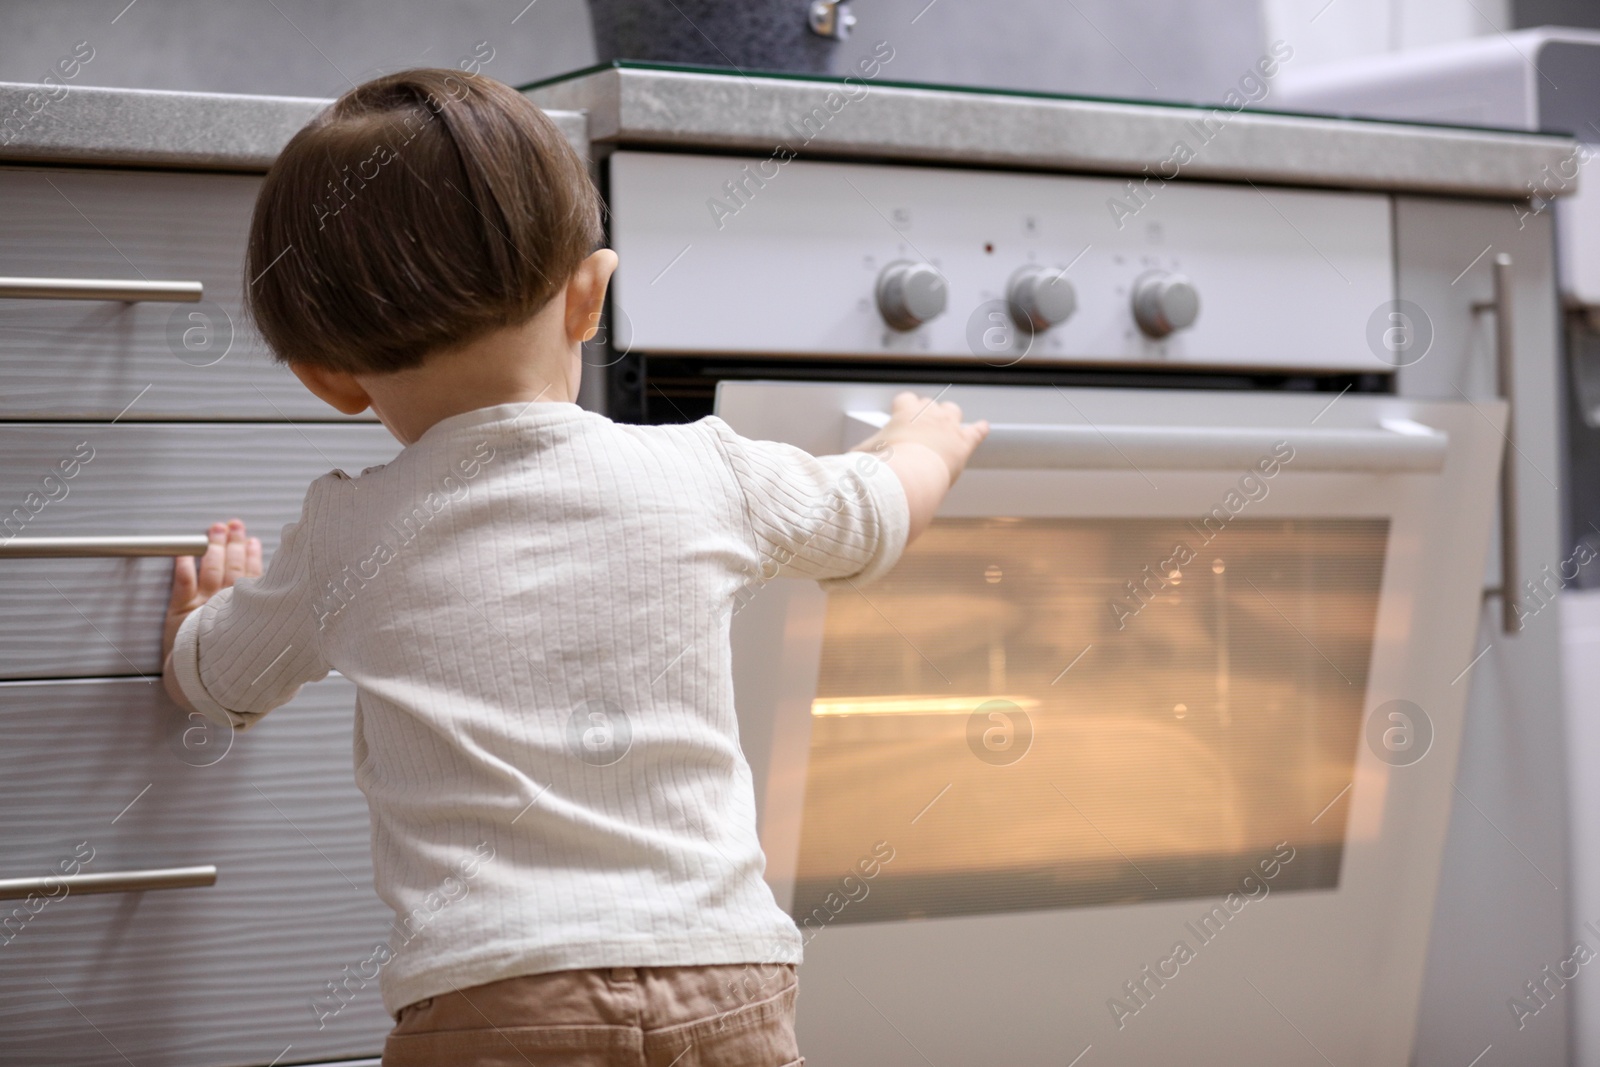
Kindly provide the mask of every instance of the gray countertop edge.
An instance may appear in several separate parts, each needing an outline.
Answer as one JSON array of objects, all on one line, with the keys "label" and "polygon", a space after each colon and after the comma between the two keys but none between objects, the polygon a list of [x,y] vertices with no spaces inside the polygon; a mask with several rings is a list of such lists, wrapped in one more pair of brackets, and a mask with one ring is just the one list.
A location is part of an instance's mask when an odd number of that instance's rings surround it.
[{"label": "gray countertop edge", "polygon": [[[0,82],[0,162],[59,163],[261,172],[268,167],[290,137],[330,103],[331,99],[126,89],[68,85],[54,86]],[[587,127],[583,114],[555,111],[550,116],[579,152],[587,157]]]},{"label": "gray countertop edge", "polygon": [[[1534,184],[1578,150],[1568,137],[1242,111],[1034,97],[858,83],[850,92],[857,98],[831,111],[824,105],[840,85],[830,82],[614,67],[527,91],[540,107],[588,111],[590,140],[598,145],[703,148],[771,154],[783,145],[805,154],[1143,176],[1145,167],[1171,174],[1175,145],[1182,140],[1194,156],[1178,168],[1178,177],[1526,200]],[[1209,114],[1214,132],[1206,141],[1198,124]],[[1575,191],[1571,180],[1554,190],[1558,196]],[[805,116],[813,118],[811,137],[799,124]]]}]

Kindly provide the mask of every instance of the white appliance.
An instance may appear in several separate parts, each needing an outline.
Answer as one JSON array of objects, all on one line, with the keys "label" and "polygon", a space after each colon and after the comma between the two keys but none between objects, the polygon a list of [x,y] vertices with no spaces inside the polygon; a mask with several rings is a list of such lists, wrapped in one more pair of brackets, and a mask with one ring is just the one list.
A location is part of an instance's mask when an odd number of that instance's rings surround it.
[{"label": "white appliance", "polygon": [[1558,392],[1551,425],[1535,430],[1556,446],[1517,459],[1527,486],[1544,495],[1547,516],[1560,515],[1559,539],[1528,561],[1518,599],[1525,625],[1512,647],[1500,643],[1489,656],[1513,659],[1506,689],[1483,714],[1464,757],[1459,788],[1478,797],[1480,808],[1458,810],[1446,862],[1447,895],[1435,926],[1430,1002],[1424,1005],[1424,1028],[1442,1034],[1483,1027],[1491,1019],[1496,1051],[1523,1063],[1600,1065],[1600,985],[1561,977],[1584,969],[1573,960],[1579,944],[1600,952],[1600,811],[1592,801],[1600,700],[1592,683],[1593,603],[1600,593],[1600,380],[1600,46],[1600,32],[1546,27],[1284,73],[1280,99],[1289,108],[1383,118],[1459,122],[1575,135],[1579,143],[1567,156],[1526,174],[1529,203],[1503,206],[1520,230],[1554,220],[1559,297],[1540,311],[1564,350],[1551,379]]},{"label": "white appliance", "polygon": [[1561,291],[1567,298],[1589,305],[1600,305],[1600,246],[1591,237],[1600,226],[1600,180],[1594,180],[1595,147],[1600,137],[1600,31],[1547,27],[1506,34],[1493,34],[1440,45],[1297,69],[1287,66],[1277,87],[1284,107],[1369,117],[1567,133],[1585,146],[1565,161],[1528,172],[1525,184],[1532,203],[1506,207],[1515,214],[1552,210],[1557,221]]},{"label": "white appliance", "polygon": [[[1465,693],[1449,684],[1470,654],[1476,589],[1459,579],[1482,561],[1499,437],[1469,406],[1362,397],[1284,396],[956,386],[943,394],[997,425],[927,533],[880,584],[823,595],[813,583],[773,583],[737,616],[741,733],[756,768],[769,880],[806,935],[804,1051],[825,1063],[918,1063],[905,1041],[871,1022],[878,1009],[895,1018],[916,1046],[970,1064],[1003,1043],[1010,1063],[1066,1062],[1091,1045],[1113,1063],[1162,1063],[1199,1033],[1212,1045],[1184,1062],[1303,1062],[1310,1045],[1336,1062],[1402,1065],[1408,1058]],[[897,386],[725,382],[718,409],[739,432],[836,452],[856,412],[884,412]]]},{"label": "white appliance", "polygon": [[[1518,265],[1462,280],[1458,246],[1494,229],[1483,205],[1345,192],[1170,184],[1120,230],[1104,214],[1122,184],[1094,178],[791,160],[722,227],[707,205],[727,176],[762,160],[615,150],[606,165],[613,243],[622,257],[612,308],[618,349],[699,362],[717,376],[716,411],[741,433],[833,453],[865,437],[902,387],[953,400],[996,425],[929,531],[880,584],[824,595],[815,585],[754,579],[732,622],[742,741],[752,765],[770,884],[807,936],[799,1025],[807,1060],[827,1064],[1007,1063],[1351,1063],[1409,1063],[1480,617],[1498,627],[1501,611],[1479,608],[1506,417],[1484,321],[1506,323],[1503,346],[1513,345],[1513,309],[1548,292],[1548,243],[1506,244]],[[1398,296],[1429,307],[1429,345],[1384,338]],[[1050,380],[1074,368],[1124,387]]]}]

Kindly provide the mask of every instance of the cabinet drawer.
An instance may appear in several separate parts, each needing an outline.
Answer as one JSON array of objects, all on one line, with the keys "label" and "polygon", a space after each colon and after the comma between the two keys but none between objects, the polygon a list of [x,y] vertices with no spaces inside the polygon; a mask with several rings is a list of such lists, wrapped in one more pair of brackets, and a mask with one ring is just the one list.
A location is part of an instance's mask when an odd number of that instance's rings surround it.
[{"label": "cabinet drawer", "polygon": [[272,363],[264,343],[246,322],[242,306],[244,255],[249,221],[260,177],[245,175],[11,167],[0,170],[0,277],[196,281],[204,285],[204,303],[125,302],[0,297],[0,418],[112,418],[127,409],[124,419],[305,418],[342,422],[345,418],[311,396],[285,368]]},{"label": "cabinet drawer", "polygon": [[203,1065],[309,1061],[378,1053],[389,1025],[375,981],[350,983],[352,998],[330,1015],[325,984],[357,969],[387,937],[391,913],[373,892],[367,809],[353,779],[351,748],[353,686],[337,676],[311,686],[244,735],[198,725],[166,700],[158,685],[130,679],[0,685],[0,878],[42,877],[63,871],[62,862],[92,854],[81,874],[215,864],[214,886],[92,894],[56,889],[50,898],[0,900],[0,1062],[73,1065]]},{"label": "cabinet drawer", "polygon": [[[337,466],[353,473],[392,458],[401,447],[380,425],[345,426],[133,424],[0,424],[0,543],[18,537],[202,534],[211,522],[238,516],[271,552],[284,525],[298,519],[309,482]],[[160,673],[160,630],[170,586],[171,560],[164,558],[82,559],[0,559],[0,678],[86,677]],[[78,461],[73,477],[64,478],[62,464]]]}]

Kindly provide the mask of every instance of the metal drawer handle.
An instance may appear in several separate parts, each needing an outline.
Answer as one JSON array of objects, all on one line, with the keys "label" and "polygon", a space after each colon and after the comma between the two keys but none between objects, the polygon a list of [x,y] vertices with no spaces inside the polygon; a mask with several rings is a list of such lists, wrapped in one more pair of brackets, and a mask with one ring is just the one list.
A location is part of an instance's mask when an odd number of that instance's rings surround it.
[{"label": "metal drawer handle", "polygon": [[0,298],[115,301],[126,302],[200,302],[203,298],[203,283],[196,281],[168,280],[142,280],[0,277]]},{"label": "metal drawer handle", "polygon": [[218,872],[215,864],[132,871],[86,873],[26,878],[0,879],[0,899],[21,899],[31,895],[58,896],[60,886],[67,886],[67,895],[74,893],[116,893],[209,886],[215,884]]},{"label": "metal drawer handle", "polygon": [[[1367,472],[1434,472],[1443,469],[1448,451],[1448,434],[1405,419],[1385,419],[1377,429],[1339,429],[1106,425],[1101,426],[992,424],[989,436],[971,457],[968,468],[1118,470],[1133,466],[1172,470],[1209,470],[1252,466],[1280,442],[1289,441],[1295,450],[1294,469]],[[886,412],[846,412],[844,446],[850,449],[888,423]]]},{"label": "metal drawer handle", "polygon": [[210,543],[206,534],[193,535],[153,536],[61,537],[15,538],[0,542],[0,559],[54,558],[144,557],[202,556]]}]

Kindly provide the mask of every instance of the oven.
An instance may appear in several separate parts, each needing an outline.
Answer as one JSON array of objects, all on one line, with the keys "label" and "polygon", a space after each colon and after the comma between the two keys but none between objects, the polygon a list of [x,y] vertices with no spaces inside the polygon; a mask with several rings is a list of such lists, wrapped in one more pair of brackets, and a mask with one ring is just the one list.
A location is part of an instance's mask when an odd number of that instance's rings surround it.
[{"label": "oven", "polygon": [[882,580],[833,590],[752,573],[732,619],[737,701],[773,892],[803,930],[801,1041],[809,1061],[842,1064],[1015,1063],[1409,1062],[1491,539],[1507,419],[1479,319],[1511,321],[1511,267],[1479,310],[1433,328],[1471,374],[1445,398],[1404,395],[1397,372],[1426,353],[1402,294],[1425,290],[1411,241],[1428,206],[1372,193],[1175,182],[1125,217],[1130,183],[1105,177],[621,150],[605,163],[612,243],[621,256],[601,364],[613,414],[669,422],[714,411],[739,433],[830,454],[852,447],[879,426],[901,388],[950,401],[994,427],[929,528]]},{"label": "oven", "polygon": [[[1462,516],[1486,516],[1500,443],[1493,427],[1464,407],[1349,396],[1323,414],[1328,397],[957,386],[943,395],[996,425],[930,528],[881,582],[824,595],[816,585],[775,581],[743,606],[734,629],[742,736],[760,796],[769,882],[806,935],[806,1043],[825,1063],[913,1063],[915,1052],[872,1021],[880,1008],[916,1039],[972,1063],[1004,1036],[1017,1062],[1044,1062],[1098,1043],[1123,1063],[1163,1061],[1176,1034],[1208,1033],[1289,1063],[1305,1051],[1293,1029],[1269,1026],[1276,1009],[1312,1028],[1338,1018],[1367,1020],[1362,1030],[1317,1037],[1334,1062],[1404,1062],[1429,902],[1421,892],[1437,865],[1462,702],[1450,686],[1468,652],[1484,536],[1457,528]],[[741,432],[835,452],[851,427],[886,409],[895,386],[726,383],[718,409]]]}]

